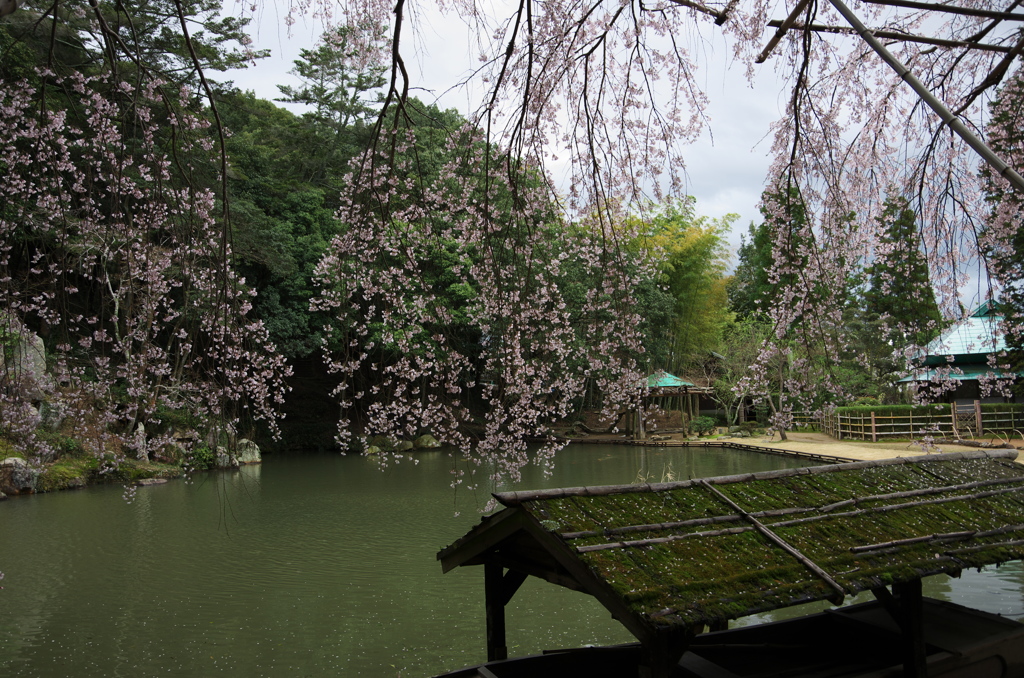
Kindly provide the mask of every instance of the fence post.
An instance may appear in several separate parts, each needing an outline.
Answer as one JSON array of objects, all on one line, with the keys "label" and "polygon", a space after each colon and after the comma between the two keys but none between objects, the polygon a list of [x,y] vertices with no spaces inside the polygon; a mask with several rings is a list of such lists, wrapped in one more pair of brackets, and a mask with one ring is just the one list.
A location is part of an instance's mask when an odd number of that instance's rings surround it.
[{"label": "fence post", "polygon": [[976,424],[977,435],[980,437],[983,435],[983,426],[981,405],[980,400],[975,400],[974,405]]},{"label": "fence post", "polygon": [[877,442],[876,421],[875,413],[873,410],[871,413],[871,439],[873,443]]},{"label": "fence post", "polygon": [[958,430],[957,421],[957,407],[955,401],[951,403],[951,420],[952,434],[955,439],[960,437]]},{"label": "fence post", "polygon": [[913,405],[911,405],[910,414],[910,439],[913,440],[914,438],[913,411]]}]

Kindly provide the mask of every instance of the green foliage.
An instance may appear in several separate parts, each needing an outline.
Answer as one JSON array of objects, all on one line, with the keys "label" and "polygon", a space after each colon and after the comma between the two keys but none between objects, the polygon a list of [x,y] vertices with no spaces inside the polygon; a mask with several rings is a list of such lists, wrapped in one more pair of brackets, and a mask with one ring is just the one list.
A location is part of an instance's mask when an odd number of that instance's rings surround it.
[{"label": "green foliage", "polygon": [[[1024,230],[1021,226],[1021,195],[996,179],[990,167],[986,165],[981,170],[987,200],[993,210],[981,239],[987,242],[987,253],[991,266],[991,275],[1003,285],[998,306],[1006,325],[1010,330],[1005,337],[1009,352],[1008,359],[1013,371],[1024,372],[1024,332],[1020,331],[1024,324],[1024,262]],[[988,137],[994,151],[1017,167],[1024,153],[1024,75],[1019,70],[1011,75],[1000,89],[998,97],[991,105],[991,119],[987,127]],[[1024,379],[1018,379],[1013,389],[1019,397],[1024,397]]]},{"label": "green foliage", "polygon": [[0,459],[12,457],[24,458],[24,453],[16,449],[4,435],[2,426],[0,428]]},{"label": "green foliage", "polygon": [[315,49],[302,49],[291,73],[299,77],[303,84],[299,87],[277,85],[283,96],[278,101],[306,104],[314,108],[306,117],[315,124],[341,131],[353,124],[362,123],[375,113],[375,108],[367,104],[363,98],[366,93],[382,87],[385,83],[383,66],[375,65],[364,71],[354,72],[350,64],[359,54],[349,45],[352,28],[345,26],[338,26],[324,34]]},{"label": "green foliage", "polygon": [[213,467],[216,459],[215,455],[215,451],[205,444],[198,444],[192,448],[189,458],[189,465],[196,470],[206,470]]},{"label": "green foliage", "polygon": [[728,250],[725,238],[737,216],[732,213],[717,220],[695,215],[695,200],[690,198],[682,202],[665,205],[653,219],[650,240],[664,249],[666,257],[661,266],[661,283],[675,302],[672,326],[673,330],[673,367],[678,368],[719,347],[724,326],[729,318],[725,272],[728,262]]},{"label": "green foliage", "polygon": [[[737,267],[728,289],[730,307],[741,320],[765,315],[776,300],[779,289],[797,288],[796,274],[786,269],[800,270],[808,265],[808,250],[813,247],[807,227],[805,206],[797,191],[793,189],[786,193],[766,193],[762,196],[764,221],[758,225],[751,223],[746,237],[741,237]],[[773,268],[783,272],[773,279]]]},{"label": "green foliage", "polygon": [[869,321],[887,317],[888,331],[884,339],[892,348],[899,349],[911,342],[922,346],[937,335],[942,318],[930,281],[927,263],[921,251],[915,213],[909,207],[905,198],[889,196],[879,221],[885,230],[879,241],[879,248],[882,252],[867,270],[870,286],[864,294],[864,301]]},{"label": "green foliage", "polygon": [[718,349],[724,328],[731,317],[728,308],[725,273],[729,257],[726,236],[737,215],[729,214],[717,219],[696,215],[695,199],[689,197],[682,201],[666,203],[653,211],[647,231],[640,245],[651,254],[660,253],[658,280],[640,286],[634,293],[645,319],[646,346],[651,369],[661,368],[671,372],[685,372],[693,362]]},{"label": "green foliage", "polygon": [[38,430],[37,435],[40,439],[49,444],[52,449],[54,449],[59,457],[76,457],[80,456],[84,453],[84,449],[80,440],[74,437],[62,433],[43,430]]},{"label": "green foliage", "polygon": [[201,421],[193,412],[185,408],[172,408],[162,404],[157,406],[152,416],[159,423],[156,432],[165,432],[170,430],[181,431],[195,430],[200,427]]},{"label": "green foliage", "polygon": [[715,429],[716,423],[714,418],[705,416],[697,416],[690,423],[690,428],[699,435],[703,435],[709,433]]},{"label": "green foliage", "polygon": [[749,367],[755,363],[762,346],[771,333],[771,327],[751,316],[744,320],[738,320],[728,324],[723,333],[723,338],[719,356],[709,356],[703,365],[703,372],[710,377],[713,398],[726,412],[727,423],[731,425],[737,422],[739,410],[748,394],[743,387],[744,379],[749,373]]},{"label": "green foliage", "polygon": [[[269,55],[269,50],[253,51],[245,47],[249,41],[245,29],[251,19],[222,15],[222,2],[218,0],[120,0],[115,3],[105,3],[104,11],[109,25],[117,32],[122,44],[136,54],[148,68],[157,72],[168,82],[176,84],[188,83],[198,90],[200,81],[193,60],[193,52],[209,78],[211,71],[245,68],[255,60]],[[179,5],[188,20],[190,45],[186,43],[178,15]]]}]

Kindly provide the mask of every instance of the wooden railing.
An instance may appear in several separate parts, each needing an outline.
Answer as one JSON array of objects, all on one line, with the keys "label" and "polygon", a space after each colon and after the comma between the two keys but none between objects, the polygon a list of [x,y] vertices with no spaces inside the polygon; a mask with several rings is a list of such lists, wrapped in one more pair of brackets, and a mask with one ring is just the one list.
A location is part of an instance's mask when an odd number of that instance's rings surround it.
[{"label": "wooden railing", "polygon": [[949,404],[948,409],[924,413],[913,413],[885,415],[872,412],[844,413],[834,412],[815,420],[821,431],[837,439],[855,439],[876,441],[887,438],[915,439],[926,436],[945,437],[968,437],[1013,432],[1024,429],[1024,411],[994,411],[982,409],[978,400],[971,405],[961,405]]}]

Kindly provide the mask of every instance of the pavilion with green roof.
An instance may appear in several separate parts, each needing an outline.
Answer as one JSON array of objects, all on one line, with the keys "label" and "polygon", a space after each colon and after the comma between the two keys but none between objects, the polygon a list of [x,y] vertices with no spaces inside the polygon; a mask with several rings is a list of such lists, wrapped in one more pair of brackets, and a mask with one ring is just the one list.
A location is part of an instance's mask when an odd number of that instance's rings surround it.
[{"label": "pavilion with green roof", "polygon": [[981,385],[983,381],[999,379],[1014,380],[1024,375],[1003,369],[995,369],[989,365],[989,356],[1007,351],[1007,344],[999,326],[1003,319],[992,301],[985,301],[967,318],[951,327],[926,346],[923,355],[917,360],[918,368],[910,375],[901,379],[901,383],[915,382],[921,385],[952,379],[959,382],[954,390],[942,394],[941,398],[952,402],[967,403],[977,400],[1004,401],[1000,396],[983,397]]},{"label": "pavilion with green roof", "polygon": [[[812,601],[829,600],[836,604],[861,591],[871,591],[903,631],[905,676],[924,676],[927,651],[922,629],[921,577],[1024,559],[1024,468],[1015,462],[1016,452],[1003,450],[908,457],[663,483],[498,493],[493,495],[504,507],[437,554],[445,573],[459,566],[484,565],[488,660],[506,658],[504,608],[526,577],[533,576],[592,595],[639,640],[643,657],[640,675],[669,676],[699,632],[725,628],[729,620]],[[947,668],[964,659],[941,657]]]}]

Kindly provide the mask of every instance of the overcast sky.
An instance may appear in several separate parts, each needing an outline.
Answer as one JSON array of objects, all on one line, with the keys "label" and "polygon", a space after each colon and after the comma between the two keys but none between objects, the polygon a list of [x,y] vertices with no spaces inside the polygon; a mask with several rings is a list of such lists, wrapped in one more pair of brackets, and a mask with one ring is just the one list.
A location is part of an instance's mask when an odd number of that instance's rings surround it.
[{"label": "overcast sky", "polygon": [[[710,39],[701,46],[706,66],[701,76],[710,101],[709,116],[712,130],[686,152],[688,171],[687,192],[697,198],[697,212],[714,218],[733,212],[740,215],[729,238],[735,249],[751,221],[761,221],[756,207],[768,169],[769,124],[778,118],[785,104],[785,92],[776,77],[770,62],[762,66],[755,79],[755,88],[750,87],[740,65],[729,66],[728,49],[720,35],[712,29]],[[409,52],[415,51],[419,59],[412,72],[414,83],[424,89],[413,93],[426,102],[436,101],[441,108],[455,108],[465,115],[473,108],[472,92],[452,88],[476,61],[466,29],[458,20],[420,20],[414,42],[406,46]],[[320,35],[320,27],[312,22],[295,24],[289,31],[281,17],[274,16],[274,3],[264,3],[265,13],[254,22],[251,32],[257,47],[271,49],[271,56],[247,70],[230,74],[236,85],[269,100],[279,96],[277,84],[295,84],[295,78],[289,74],[301,48],[312,46]],[[302,108],[290,105],[297,113]]]}]

